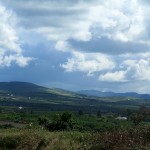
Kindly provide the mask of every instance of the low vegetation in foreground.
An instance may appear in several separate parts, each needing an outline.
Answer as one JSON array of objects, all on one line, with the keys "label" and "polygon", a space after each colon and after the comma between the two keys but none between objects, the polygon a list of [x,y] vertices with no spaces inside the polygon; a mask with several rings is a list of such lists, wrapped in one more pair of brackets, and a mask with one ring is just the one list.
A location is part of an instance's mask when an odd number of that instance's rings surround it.
[{"label": "low vegetation in foreground", "polygon": [[[150,150],[150,125],[149,121],[150,115],[149,111],[146,107],[142,107],[136,112],[131,112],[128,110],[126,115],[128,114],[127,118],[123,117],[118,117],[117,118],[118,114],[103,114],[99,111],[95,114],[85,114],[81,111],[75,114],[70,112],[46,113],[42,114],[38,113],[29,113],[22,111],[11,113],[1,113],[0,115],[1,121],[3,118],[3,125],[1,122],[0,129],[0,150],[7,150],[11,149],[20,150],[78,150]],[[4,124],[5,121],[10,124]]]},{"label": "low vegetation in foreground", "polygon": [[30,150],[70,150],[74,149],[75,150],[79,149],[84,150],[149,150],[150,148],[150,126],[148,125],[142,125],[134,128],[131,128],[122,130],[107,132],[100,133],[98,132],[90,132],[68,131],[59,131],[48,132],[48,131],[36,128],[29,129],[6,129],[0,130],[0,149],[3,150],[13,149],[20,150]]}]

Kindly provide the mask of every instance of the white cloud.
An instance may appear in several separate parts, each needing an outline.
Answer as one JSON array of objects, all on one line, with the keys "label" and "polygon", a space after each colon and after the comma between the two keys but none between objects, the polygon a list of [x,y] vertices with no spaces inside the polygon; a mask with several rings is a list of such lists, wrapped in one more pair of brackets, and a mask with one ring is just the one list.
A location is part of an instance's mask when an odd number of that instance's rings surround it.
[{"label": "white cloud", "polygon": [[93,6],[90,13],[92,21],[93,21],[92,25],[95,25],[100,31],[99,36],[107,36],[107,37],[112,39],[121,41],[126,42],[130,41],[139,42],[142,40],[141,36],[145,34],[146,28],[144,20],[144,14],[143,16],[144,11],[141,6],[137,0],[122,0],[124,1],[116,0],[106,0],[104,3],[96,6]]},{"label": "white cloud", "polygon": [[127,81],[126,78],[126,71],[117,71],[115,72],[109,72],[105,74],[100,75],[99,78],[100,81],[113,82],[126,82]]},{"label": "white cloud", "polygon": [[29,61],[33,60],[31,58],[23,57],[22,52],[22,50],[19,43],[20,43],[19,38],[17,35],[17,28],[15,28],[16,19],[15,16],[12,11],[9,11],[4,7],[0,5],[0,66],[6,67],[5,66],[9,67],[14,62],[20,66],[23,67],[27,65]]},{"label": "white cloud", "polygon": [[141,59],[136,61],[136,63],[132,65],[130,70],[134,73],[133,76],[134,79],[138,81],[140,80],[143,81],[141,80],[145,81],[143,80],[148,81],[150,81],[150,57],[145,57],[147,58],[144,57],[142,58]]},{"label": "white cloud", "polygon": [[89,76],[99,74],[98,80],[100,81],[109,82],[120,82],[139,81],[150,81],[150,58],[149,53],[148,53],[144,55],[135,54],[133,57],[133,55],[127,56],[118,55],[118,60],[121,62],[118,62],[115,58],[115,56],[111,56],[105,55],[98,53],[88,53],[74,52],[72,57],[68,59],[68,61],[60,66],[65,69],[66,72],[79,72],[86,73],[88,77]]},{"label": "white cloud", "polygon": [[87,73],[87,75],[93,75],[93,73],[106,70],[110,70],[114,68],[116,64],[111,59],[111,58],[105,55],[101,54],[97,54],[93,53],[93,54],[77,52],[74,52],[73,55],[73,57],[68,59],[68,61],[64,64],[61,65],[61,67],[65,69],[68,72],[72,72],[77,71],[85,73]]},{"label": "white cloud", "polygon": [[[22,27],[23,28],[31,31],[38,32],[46,36],[50,40],[54,40],[57,44],[59,40],[60,41],[66,41],[70,39],[74,39],[80,41],[90,41],[94,37],[100,37],[105,36],[111,39],[126,42],[130,41],[135,42],[145,41],[146,43],[150,39],[145,39],[147,36],[146,28],[145,19],[144,15],[146,10],[144,9],[145,7],[137,0],[104,0],[84,1],[86,0],[73,2],[65,0],[61,2],[56,0],[56,1],[51,0],[47,1],[42,1],[39,5],[39,1],[28,1],[12,2],[11,0],[7,0],[2,3],[12,7],[17,14],[20,20]],[[142,40],[144,36],[144,41]]]},{"label": "white cloud", "polygon": [[[136,0],[122,0],[124,1],[116,0],[108,0],[102,1],[98,0],[93,2],[85,1],[75,3],[68,7],[67,2],[65,7],[62,3],[57,9],[58,12],[64,10],[64,12],[70,11],[70,14],[67,13],[63,15],[58,16],[58,14],[52,17],[50,14],[47,18],[51,20],[48,27],[43,24],[35,29],[39,32],[45,35],[50,40],[62,41],[73,39],[80,41],[88,41],[92,40],[92,37],[96,36],[100,37],[105,36],[111,39],[120,41],[125,42],[142,42],[144,37],[146,37],[146,28],[144,14],[144,10],[140,3]],[[45,3],[42,3],[40,9],[45,8]],[[56,3],[52,3],[52,5],[58,5],[56,1]],[[54,12],[54,9],[50,8],[48,9]],[[145,39],[145,42],[150,40],[149,39]],[[55,22],[56,26],[52,26]]]},{"label": "white cloud", "polygon": [[16,63],[18,66],[23,67],[27,66],[28,65],[28,61],[29,62],[33,59],[29,57],[25,57],[18,55],[10,55],[8,56],[0,56],[0,66],[3,67],[9,67],[13,64],[11,63]]},{"label": "white cloud", "polygon": [[7,50],[19,53],[21,52],[21,49],[19,45],[19,41],[17,35],[16,36],[16,31],[14,29],[14,22],[16,22],[13,13],[7,10],[6,9],[5,7],[1,6],[0,7],[0,19],[1,17],[0,22],[0,45],[1,49],[4,48],[2,49],[7,49]]},{"label": "white cloud", "polygon": [[56,50],[63,51],[65,52],[69,50],[70,48],[71,50],[70,46],[67,41],[57,41],[55,46]]},{"label": "white cloud", "polygon": [[129,58],[122,62],[122,64],[127,71],[127,78],[131,81],[150,81],[150,58],[149,53],[145,53],[144,55],[140,55],[138,56],[139,55],[129,56],[134,58],[129,59],[131,58]]}]

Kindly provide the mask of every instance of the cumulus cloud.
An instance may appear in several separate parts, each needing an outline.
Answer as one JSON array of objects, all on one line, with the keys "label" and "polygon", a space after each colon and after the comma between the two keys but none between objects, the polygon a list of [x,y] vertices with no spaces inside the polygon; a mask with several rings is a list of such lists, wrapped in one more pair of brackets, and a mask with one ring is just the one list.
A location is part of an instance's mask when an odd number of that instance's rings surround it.
[{"label": "cumulus cloud", "polygon": [[16,20],[15,16],[12,11],[8,11],[5,7],[0,5],[0,66],[9,66],[14,62],[20,66],[23,67],[27,65],[29,61],[33,60],[30,58],[23,57],[22,52],[22,50],[19,43],[19,36],[18,38],[15,26]]},{"label": "cumulus cloud", "polygon": [[69,58],[67,62],[60,66],[66,70],[66,72],[80,72],[88,74],[86,75],[88,76],[95,75],[99,74],[98,80],[100,81],[107,82],[122,82],[141,81],[150,81],[150,56],[149,52],[144,55],[142,55],[138,54],[133,56],[131,55],[128,56],[124,55],[118,55],[118,60],[115,59],[116,56],[110,56],[98,53],[91,53],[93,54],[86,53],[74,52],[71,58]]},{"label": "cumulus cloud", "polygon": [[24,57],[20,55],[11,55],[7,56],[0,56],[0,66],[3,67],[9,67],[13,64],[11,63],[14,63],[20,66],[20,67],[24,67],[28,65],[28,62],[32,60],[32,58],[28,57]]},{"label": "cumulus cloud", "polygon": [[150,57],[142,57],[138,60],[127,60],[123,62],[123,66],[126,68],[127,68],[128,75],[127,77],[131,79],[129,80],[137,80],[137,81],[141,80],[150,81]]},{"label": "cumulus cloud", "polygon": [[125,42],[134,41],[142,41],[141,37],[145,36],[146,31],[144,19],[144,10],[139,1],[137,0],[122,0],[124,1],[116,0],[107,0],[103,1],[99,0],[89,1],[81,0],[83,1],[75,1],[71,2],[67,0],[60,1],[58,0],[55,1],[51,0],[45,0],[39,3],[39,0],[31,1],[26,1],[22,0],[18,2],[12,2],[11,0],[7,0],[3,3],[9,6],[11,6],[20,18],[21,25],[25,28],[35,30],[45,35],[48,39],[53,40],[63,40],[74,39],[78,41],[87,41],[91,40],[93,36],[103,37],[107,37],[111,39]]},{"label": "cumulus cloud", "polygon": [[105,74],[100,75],[99,78],[100,81],[113,82],[126,82],[127,81],[126,78],[126,71],[117,71],[115,72],[108,72]]},{"label": "cumulus cloud", "polygon": [[90,54],[86,53],[74,52],[73,55],[73,57],[68,59],[68,61],[64,64],[61,65],[61,67],[65,69],[68,72],[80,71],[81,72],[87,73],[88,76],[93,75],[93,73],[102,71],[107,70],[112,70],[115,66],[116,65],[110,57],[103,54],[94,54],[96,53]]}]

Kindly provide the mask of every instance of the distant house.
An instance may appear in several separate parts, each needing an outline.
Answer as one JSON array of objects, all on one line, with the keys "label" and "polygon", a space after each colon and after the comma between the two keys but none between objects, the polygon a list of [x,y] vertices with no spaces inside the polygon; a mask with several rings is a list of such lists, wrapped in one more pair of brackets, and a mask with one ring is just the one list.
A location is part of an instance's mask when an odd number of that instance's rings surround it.
[{"label": "distant house", "polygon": [[123,117],[119,116],[115,119],[120,120],[127,120],[127,117]]},{"label": "distant house", "polygon": [[17,108],[20,110],[22,110],[24,108],[20,106],[20,107]]}]

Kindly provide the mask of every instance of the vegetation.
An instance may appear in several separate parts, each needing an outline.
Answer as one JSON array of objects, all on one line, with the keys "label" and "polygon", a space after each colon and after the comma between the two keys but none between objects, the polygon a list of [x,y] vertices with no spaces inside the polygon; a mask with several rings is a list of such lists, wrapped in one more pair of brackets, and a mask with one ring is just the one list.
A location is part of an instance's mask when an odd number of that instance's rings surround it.
[{"label": "vegetation", "polygon": [[[67,150],[74,149],[97,150],[136,150],[140,149],[145,150],[150,150],[150,125],[147,119],[150,118],[149,114],[149,109],[145,108],[141,109],[140,107],[139,111],[131,113],[128,120],[122,120],[116,119],[117,114],[102,114],[98,111],[97,114],[81,114],[68,112],[50,113],[47,112],[43,113],[29,113],[24,111],[20,111],[12,113],[1,113],[0,118],[12,120],[10,121],[15,122],[18,117],[18,123],[26,125],[19,127],[14,126],[11,124],[0,125],[0,149],[5,150],[10,149],[14,149],[18,150],[22,149],[27,150],[29,149],[34,150],[45,150],[49,149],[56,150],[54,149]],[[143,119],[136,123],[135,122],[138,117]],[[132,116],[136,115],[136,119]]]},{"label": "vegetation", "polygon": [[[16,88],[14,89],[9,87],[9,91],[0,91],[0,150],[16,149],[17,150],[23,149],[24,150],[72,150],[110,150],[150,150],[150,104],[149,100],[145,100],[132,98],[118,97],[101,98],[84,96],[58,89],[49,89],[37,86],[33,84],[25,84],[21,89],[19,83],[15,83]],[[8,89],[9,85],[3,82],[3,86]],[[14,90],[13,95],[11,90]],[[31,86],[33,90],[30,90]],[[15,89],[19,91],[15,92]]]},{"label": "vegetation", "polygon": [[15,149],[21,150],[19,149],[29,150],[27,149],[36,150],[38,149],[45,150],[49,149],[54,150],[62,150],[62,149],[66,150],[75,149],[96,150],[138,150],[140,149],[145,150],[149,150],[150,148],[150,126],[148,125],[142,125],[131,128],[108,132],[101,132],[103,133],[96,132],[92,132],[66,131],[62,131],[60,132],[56,131],[50,132],[46,130],[42,130],[42,128],[37,127],[17,129],[0,129],[0,146],[2,150]]},{"label": "vegetation", "polygon": [[96,113],[101,110],[101,113],[110,113],[108,112],[119,113],[120,111],[124,111],[127,109],[133,110],[137,110],[139,106],[144,104],[145,105],[150,108],[150,101],[147,99],[143,99],[132,97],[125,96],[121,97],[98,97],[82,95],[75,93],[59,89],[52,89],[39,86],[31,83],[17,82],[3,82],[5,83],[0,83],[0,112],[6,111],[6,112],[10,111],[14,112],[17,108],[21,106],[28,111],[41,112],[41,111],[52,112],[68,110],[74,112],[79,112],[82,116],[82,113],[87,113],[91,114]]}]

